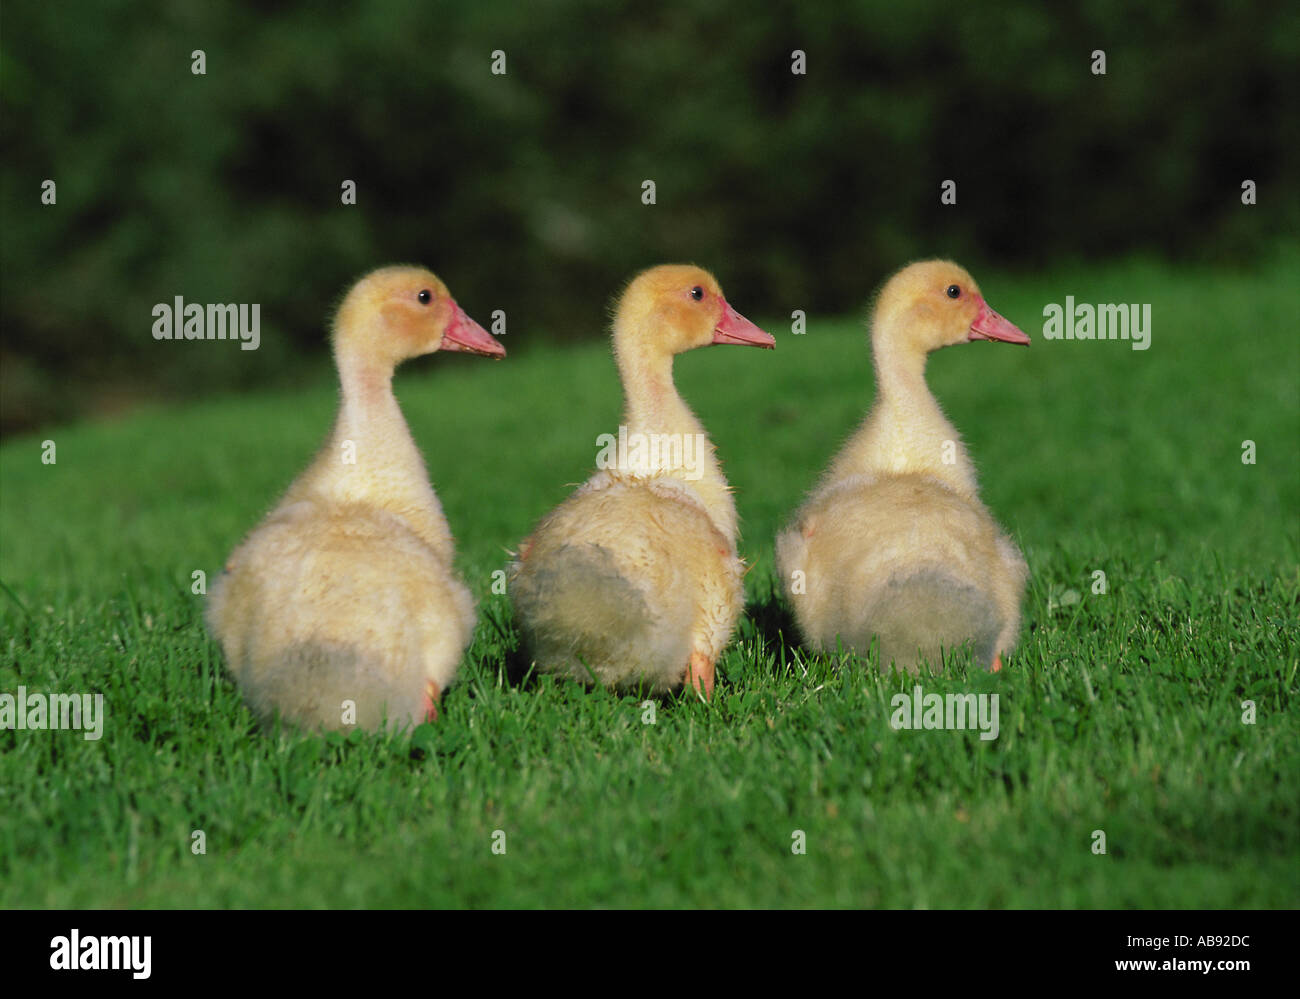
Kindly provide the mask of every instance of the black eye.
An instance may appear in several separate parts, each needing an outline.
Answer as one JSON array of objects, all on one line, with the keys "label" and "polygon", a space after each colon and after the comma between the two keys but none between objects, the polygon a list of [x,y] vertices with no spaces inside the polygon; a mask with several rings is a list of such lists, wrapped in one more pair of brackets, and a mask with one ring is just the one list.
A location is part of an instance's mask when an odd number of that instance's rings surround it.
[{"label": "black eye", "polygon": [[947,296],[951,299],[956,299],[961,295],[961,290],[958,285],[954,284],[945,289]]},{"label": "black eye", "polygon": [[432,295],[429,289],[425,289],[420,291],[417,296],[419,302],[423,305],[428,305],[432,299]]},{"label": "black eye", "polygon": [[701,286],[696,286],[691,289],[690,294],[695,301],[699,301],[703,299],[704,292]]}]

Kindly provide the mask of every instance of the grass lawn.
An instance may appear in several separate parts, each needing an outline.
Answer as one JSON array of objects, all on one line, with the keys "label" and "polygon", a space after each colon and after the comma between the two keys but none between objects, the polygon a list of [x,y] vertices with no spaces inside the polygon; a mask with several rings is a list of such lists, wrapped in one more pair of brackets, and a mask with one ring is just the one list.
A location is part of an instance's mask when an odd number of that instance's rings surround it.
[{"label": "grass lawn", "polygon": [[[7,907],[762,906],[1013,907],[1275,907],[1300,905],[1300,398],[1295,284],[1300,254],[1281,252],[1272,266],[1241,274],[1139,262],[1020,275],[975,273],[992,305],[1035,337],[1030,349],[975,343],[932,358],[929,382],[972,450],[986,502],[1021,544],[1031,569],[1020,645],[1000,675],[962,667],[922,683],[926,692],[998,692],[1001,733],[892,730],[890,698],[914,681],[800,651],[773,588],[772,535],[869,404],[874,389],[860,321],[811,315],[804,337],[773,320],[777,352],[722,348],[680,357],[677,383],[712,435],[738,498],[750,607],[721,663],[715,703],[670,696],[646,725],[641,701],[546,678],[519,681],[508,667],[517,642],[505,597],[489,592],[504,552],[593,468],[597,434],[615,428],[621,398],[606,344],[524,350],[499,365],[464,356],[415,361],[397,376],[397,392],[459,541],[459,564],[481,601],[479,631],[437,723],[403,735],[326,737],[258,729],[205,632],[190,574],[215,571],[325,438],[336,401],[332,380],[300,393],[228,397],[10,440],[0,448],[0,692],[103,692],[108,721],[99,742],[75,732],[0,732],[0,903]],[[1151,302],[1152,346],[1042,340],[1042,306],[1072,294],[1078,302]],[[512,315],[510,349],[525,343],[526,318]],[[56,442],[57,464],[41,464],[43,440]],[[1242,463],[1244,440],[1255,441],[1257,463]],[[191,852],[193,831],[205,832],[206,854]],[[1094,830],[1105,831],[1107,853],[1093,854]],[[224,344],[186,344],[158,349],[220,350]],[[806,854],[792,853],[794,831],[806,833]],[[1093,594],[1094,571],[1106,573],[1107,593]],[[506,853],[493,853],[493,831],[504,830]],[[1245,700],[1256,704],[1255,724],[1242,723]]]}]

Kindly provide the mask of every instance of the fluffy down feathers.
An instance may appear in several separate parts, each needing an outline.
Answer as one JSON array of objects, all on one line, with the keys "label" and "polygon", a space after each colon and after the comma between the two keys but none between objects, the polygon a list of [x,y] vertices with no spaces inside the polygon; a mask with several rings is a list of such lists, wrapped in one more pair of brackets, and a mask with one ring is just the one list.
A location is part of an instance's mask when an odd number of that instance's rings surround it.
[{"label": "fluffy down feathers", "polygon": [[777,567],[805,639],[812,648],[835,651],[837,643],[865,655],[876,638],[882,669],[894,665],[915,674],[924,662],[938,670],[944,653],[969,643],[976,661],[989,665],[1000,651],[1010,651],[1019,628],[1019,598],[1027,574],[1023,559],[978,502],[962,498],[940,482],[924,476],[908,475],[876,480],[868,476],[811,500],[777,541]]},{"label": "fluffy down feathers", "polygon": [[426,681],[432,680],[441,691],[451,682],[474,627],[474,601],[446,563],[396,516],[362,507],[302,501],[272,516],[238,547],[210,593],[206,617],[212,632],[221,639],[231,671],[256,715],[267,721],[278,711],[286,721],[315,729],[344,729],[344,703],[353,704],[356,726],[377,730],[385,720],[399,727],[424,722]]},{"label": "fluffy down feathers", "polygon": [[546,669],[619,688],[663,692],[681,684],[688,659],[696,647],[716,658],[743,606],[743,566],[730,542],[715,528],[700,504],[680,487],[661,483],[628,481],[579,492],[545,518],[528,542],[527,558],[513,565],[510,594],[533,658]]}]

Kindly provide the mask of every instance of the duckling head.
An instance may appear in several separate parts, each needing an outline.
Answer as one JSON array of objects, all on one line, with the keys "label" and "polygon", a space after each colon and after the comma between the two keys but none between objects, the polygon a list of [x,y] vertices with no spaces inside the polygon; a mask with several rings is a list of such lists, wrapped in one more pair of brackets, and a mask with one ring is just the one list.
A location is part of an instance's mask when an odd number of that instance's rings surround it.
[{"label": "duckling head", "polygon": [[943,347],[980,339],[1027,345],[1031,338],[987,305],[974,280],[965,269],[950,261],[932,260],[912,264],[897,272],[881,289],[874,312],[872,339],[890,338],[897,345],[921,353],[928,353]]},{"label": "duckling head", "polygon": [[740,344],[772,349],[775,345],[774,338],[735,311],[726,300],[716,279],[706,270],[690,265],[662,265],[642,272],[630,282],[616,305],[614,326],[616,348],[671,355],[711,344]]},{"label": "duckling head", "polygon": [[451,296],[445,284],[427,269],[409,266],[391,266],[374,271],[355,284],[345,297],[338,311],[335,323],[335,351],[362,353],[377,363],[395,366],[407,359],[441,350],[464,351],[497,358],[505,356],[505,348],[467,315]]}]

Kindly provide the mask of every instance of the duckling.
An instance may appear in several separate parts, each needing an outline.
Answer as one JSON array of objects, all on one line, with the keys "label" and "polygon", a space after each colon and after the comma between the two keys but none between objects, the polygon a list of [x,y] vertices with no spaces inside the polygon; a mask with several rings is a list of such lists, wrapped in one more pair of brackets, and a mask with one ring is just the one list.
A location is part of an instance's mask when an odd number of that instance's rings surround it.
[{"label": "duckling", "polygon": [[996,672],[1017,640],[1027,567],[1022,555],[979,500],[974,466],[957,433],[926,386],[923,369],[930,351],[978,339],[1028,345],[1029,337],[989,307],[971,276],[954,262],[928,261],[910,265],[893,276],[879,293],[870,332],[878,396],[867,418],[834,459],[822,479],[776,541],[776,568],[804,639],[815,650],[834,650],[838,643],[864,656],[875,636],[882,670],[893,664],[915,674],[922,660],[940,669],[941,651],[969,642],[976,660]]},{"label": "duckling", "polygon": [[454,540],[390,385],[395,366],[407,359],[440,350],[463,351],[500,358],[505,348],[465,314],[436,275],[420,268],[404,266],[379,269],[359,281],[343,299],[334,324],[333,351],[341,385],[341,403],[330,439],[263,522],[235,549],[209,595],[206,618],[250,707],[264,721],[276,712],[288,722],[317,729],[380,728],[384,722],[413,724],[436,718],[436,703],[455,674],[474,627],[474,605],[470,593],[453,572]]},{"label": "duckling", "polygon": [[693,266],[667,265],[650,269],[633,278],[617,304],[613,328],[613,349],[626,400],[619,436],[609,435],[597,461],[600,470],[537,525],[508,569],[508,590],[533,660],[540,669],[618,688],[664,693],[686,682],[707,699],[713,695],[716,662],[743,610],[743,563],[736,552],[737,516],[734,500],[703,427],[675,389],[671,370],[675,354],[710,344],[740,344],[774,349],[775,339],[733,310],[712,274]]}]

